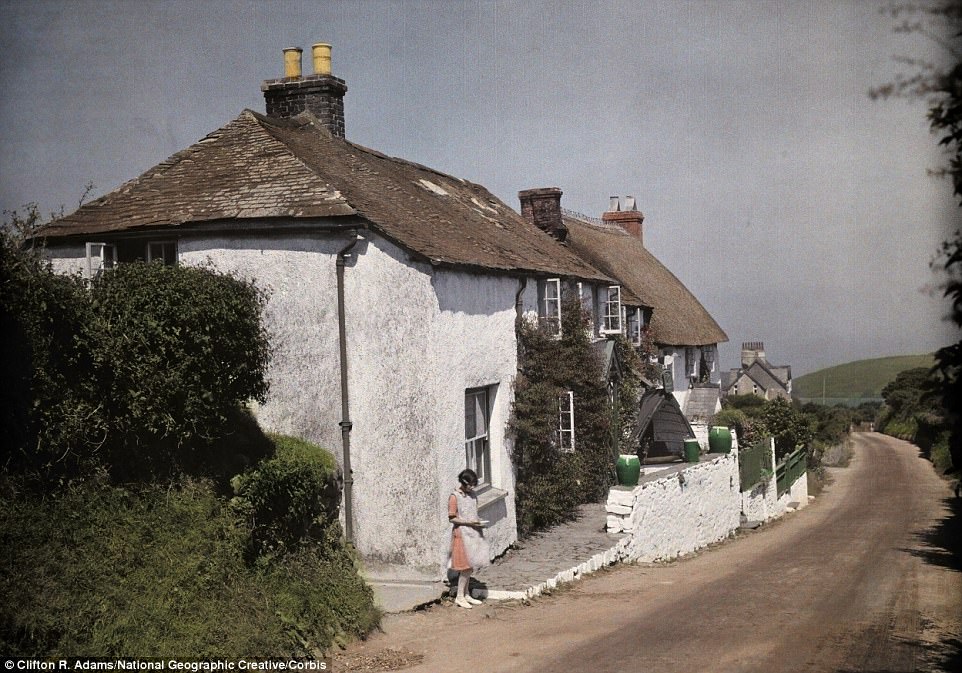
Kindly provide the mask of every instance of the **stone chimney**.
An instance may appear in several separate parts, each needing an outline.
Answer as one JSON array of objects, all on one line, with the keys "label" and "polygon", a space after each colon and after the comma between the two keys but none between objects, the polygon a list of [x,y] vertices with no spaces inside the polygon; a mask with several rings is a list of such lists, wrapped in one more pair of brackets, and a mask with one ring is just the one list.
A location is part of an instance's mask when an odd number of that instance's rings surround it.
[{"label": "stone chimney", "polygon": [[742,342],[741,363],[743,368],[747,368],[757,360],[766,361],[763,342]]},{"label": "stone chimney", "polygon": [[602,220],[607,223],[616,223],[631,235],[636,237],[643,243],[643,225],[644,215],[637,208],[634,196],[626,196],[624,209],[621,208],[620,197],[611,195],[610,200],[609,211],[602,213]]},{"label": "stone chimney", "polygon": [[346,82],[331,75],[331,45],[319,43],[312,46],[313,75],[302,76],[301,67],[302,49],[295,47],[284,49],[285,76],[281,79],[265,80],[261,86],[265,99],[267,116],[286,118],[291,117],[305,110],[309,110],[323,123],[333,136],[344,137],[345,133],[343,98],[347,90]]},{"label": "stone chimney", "polygon": [[568,231],[562,220],[561,200],[562,190],[556,187],[522,190],[518,194],[521,205],[521,213],[524,218],[555,238],[560,242],[564,242],[567,236]]}]

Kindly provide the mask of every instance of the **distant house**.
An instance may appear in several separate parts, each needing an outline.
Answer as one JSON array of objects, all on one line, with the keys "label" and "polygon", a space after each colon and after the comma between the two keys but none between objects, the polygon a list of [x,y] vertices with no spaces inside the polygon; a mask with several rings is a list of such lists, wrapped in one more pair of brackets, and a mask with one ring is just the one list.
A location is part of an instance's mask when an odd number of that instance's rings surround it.
[{"label": "distant house", "polygon": [[767,361],[763,342],[746,342],[742,344],[741,361],[741,368],[729,370],[723,378],[721,387],[723,396],[753,394],[768,400],[778,398],[791,399],[792,391],[792,380],[791,367],[773,365]]},{"label": "distant house", "polygon": [[[688,288],[643,245],[643,214],[637,210],[633,197],[627,197],[624,210],[618,197],[612,197],[609,210],[598,220],[560,208],[561,190],[556,188],[521,191],[522,213],[538,226],[548,232],[592,266],[618,281],[625,333],[636,346],[641,346],[644,330],[649,330],[657,350],[658,361],[670,375],[676,398],[684,409],[695,385],[705,384],[717,391],[718,344],[728,341],[728,337]],[[603,328],[606,316],[598,315],[595,321]],[[527,204],[533,200],[540,205],[540,209]]]},{"label": "distant house", "polygon": [[[445,503],[460,470],[472,466],[481,475],[481,516],[492,522],[488,535],[494,555],[516,540],[513,468],[507,427],[517,369],[516,320],[527,313],[560,328],[561,290],[575,287],[598,310],[598,336],[623,330],[620,281],[531,224],[480,185],[354,144],[344,138],[344,82],[324,70],[302,77],[299,50],[292,50],[287,77],[263,83],[267,115],[247,110],[203,139],[103,197],[52,223],[43,231],[48,253],[57,270],[93,277],[120,263],[150,259],[169,264],[206,264],[250,278],[270,293],[265,315],[275,354],[269,370],[270,393],[257,418],[270,430],[304,437],[332,450],[345,470],[345,526],[370,569],[403,568],[407,577],[431,580],[443,576],[449,535]],[[673,320],[666,320],[667,344],[688,343],[673,336]],[[662,306],[624,291],[634,306]]]}]

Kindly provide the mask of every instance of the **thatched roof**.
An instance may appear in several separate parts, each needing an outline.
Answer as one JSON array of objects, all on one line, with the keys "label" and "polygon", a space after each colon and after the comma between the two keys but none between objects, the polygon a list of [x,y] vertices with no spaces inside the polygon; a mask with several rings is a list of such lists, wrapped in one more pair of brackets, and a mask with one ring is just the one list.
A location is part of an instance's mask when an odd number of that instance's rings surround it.
[{"label": "thatched roof", "polygon": [[479,270],[520,271],[612,282],[609,278],[531,224],[481,186],[404,160],[389,157],[332,135],[308,112],[291,119],[276,119],[247,110],[231,122],[110,193],[51,223],[39,234],[49,239],[107,234],[123,234],[154,229],[187,230],[196,225],[215,222],[240,231],[273,218],[309,222],[360,222],[433,264],[473,267]]},{"label": "thatched roof", "polygon": [[727,335],[684,284],[646,249],[640,240],[616,224],[592,222],[567,214],[562,218],[568,230],[567,245],[594,267],[618,280],[626,291],[625,302],[630,304],[630,296],[637,297],[641,305],[652,310],[651,329],[658,344],[673,346],[701,346],[729,341]]}]

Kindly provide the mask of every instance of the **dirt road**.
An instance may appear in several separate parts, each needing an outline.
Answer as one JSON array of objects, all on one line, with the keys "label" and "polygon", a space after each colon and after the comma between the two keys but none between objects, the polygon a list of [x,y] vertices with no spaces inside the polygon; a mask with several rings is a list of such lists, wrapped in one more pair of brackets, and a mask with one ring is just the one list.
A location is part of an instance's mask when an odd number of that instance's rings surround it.
[{"label": "dirt road", "polygon": [[468,612],[446,604],[422,612],[388,617],[380,634],[349,649],[335,661],[335,670],[374,670],[511,672],[608,671],[716,671],[962,671],[962,574],[946,548],[947,527],[959,521],[949,519],[950,490],[910,444],[872,433],[856,436],[856,457],[849,468],[833,470],[834,483],[809,507],[747,535],[690,558],[662,566],[625,566],[598,574],[529,605],[493,603]]}]

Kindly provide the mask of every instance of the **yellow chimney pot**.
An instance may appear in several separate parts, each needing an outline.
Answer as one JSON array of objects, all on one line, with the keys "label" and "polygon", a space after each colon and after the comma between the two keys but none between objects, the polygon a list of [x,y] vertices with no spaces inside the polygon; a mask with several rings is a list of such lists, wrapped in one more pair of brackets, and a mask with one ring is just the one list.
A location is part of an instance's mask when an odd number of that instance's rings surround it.
[{"label": "yellow chimney pot", "polygon": [[315,75],[331,75],[331,45],[326,43],[317,43],[312,46],[313,67]]},{"label": "yellow chimney pot", "polygon": [[292,47],[283,49],[284,56],[285,78],[300,78],[302,73],[301,61],[302,49],[297,47]]}]

